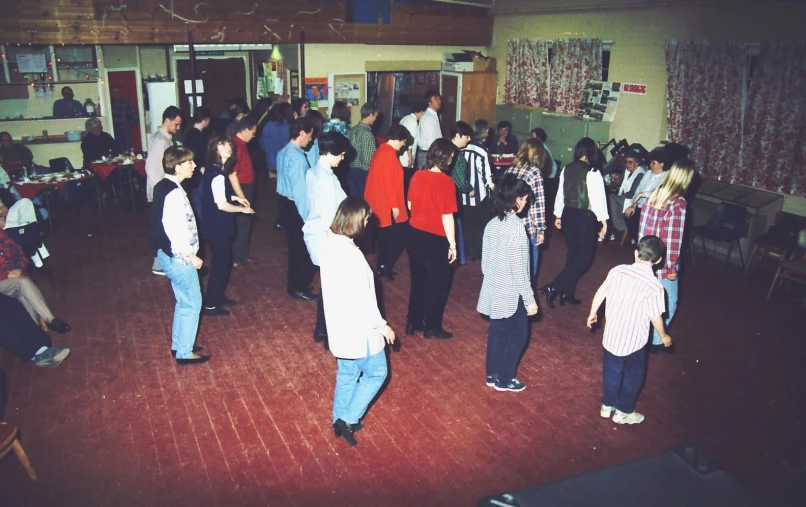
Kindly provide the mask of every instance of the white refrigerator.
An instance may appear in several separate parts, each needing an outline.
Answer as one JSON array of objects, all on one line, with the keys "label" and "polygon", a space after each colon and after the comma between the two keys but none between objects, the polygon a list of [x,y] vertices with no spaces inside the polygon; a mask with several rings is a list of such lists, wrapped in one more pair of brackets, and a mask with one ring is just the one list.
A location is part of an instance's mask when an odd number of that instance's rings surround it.
[{"label": "white refrigerator", "polygon": [[148,141],[150,141],[150,137],[159,129],[162,124],[162,115],[166,108],[170,106],[178,106],[177,90],[173,81],[167,82],[146,82],[146,88],[149,106],[148,113],[148,130],[150,133]]}]

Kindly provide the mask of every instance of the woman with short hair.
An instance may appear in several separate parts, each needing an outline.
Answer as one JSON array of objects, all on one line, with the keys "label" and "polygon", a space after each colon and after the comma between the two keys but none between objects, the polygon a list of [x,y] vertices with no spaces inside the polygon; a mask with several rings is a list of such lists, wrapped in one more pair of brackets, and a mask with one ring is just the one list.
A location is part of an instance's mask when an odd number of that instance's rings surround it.
[{"label": "woman with short hair", "polygon": [[229,176],[235,163],[233,142],[225,137],[218,137],[210,140],[206,157],[208,164],[200,183],[202,212],[200,221],[202,237],[209,243],[212,253],[212,258],[203,310],[205,316],[222,316],[229,315],[229,311],[222,307],[234,305],[236,301],[226,298],[225,292],[233,262],[232,242],[236,232],[235,213],[255,214],[247,200],[234,195]]},{"label": "woman with short hair", "polygon": [[322,296],[324,300],[325,317],[331,352],[337,359],[338,368],[334,393],[333,416],[333,430],[336,437],[343,437],[350,446],[358,445],[354,434],[363,428],[362,419],[368,407],[382,386],[387,375],[387,365],[384,349],[386,343],[392,344],[395,339],[395,333],[383,318],[378,308],[373,273],[360,249],[355,245],[354,240],[364,232],[371,213],[370,206],[361,198],[349,197],[341,202],[326,236],[327,252],[321,263]]},{"label": "woman with short hair", "polygon": [[406,244],[408,215],[404,193],[404,171],[397,154],[411,139],[408,129],[401,125],[396,125],[389,130],[387,142],[378,147],[370,162],[364,196],[370,205],[378,223],[377,252],[377,276],[394,280],[394,265]]},{"label": "woman with short hair", "polygon": [[151,217],[150,246],[157,251],[157,257],[166,276],[170,279],[176,300],[172,334],[172,350],[179,365],[206,363],[210,356],[194,354],[201,348],[194,347],[202,304],[202,298],[197,270],[202,267],[202,260],[197,256],[199,241],[194,214],[181,183],[192,176],[195,167],[193,152],[185,148],[172,146],[165,150],[162,161],[165,177],[154,186]]},{"label": "woman with short hair", "polygon": [[556,228],[562,230],[565,240],[567,251],[565,266],[552,282],[540,289],[546,296],[546,304],[555,309],[554,301],[559,294],[561,307],[567,302],[575,306],[582,302],[575,297],[576,285],[584,273],[589,269],[594,257],[598,231],[598,236],[602,238],[606,237],[608,214],[604,183],[601,173],[603,159],[595,141],[587,137],[581,139],[576,145],[574,151],[574,161],[562,170],[554,208]]},{"label": "woman with short hair", "polygon": [[[693,161],[683,158],[674,163],[662,182],[649,196],[641,212],[639,235],[639,240],[646,236],[658,236],[666,246],[665,262],[657,271],[657,275],[666,293],[667,302],[664,322],[667,327],[675,315],[678,298],[678,281],[679,261],[684,233],[687,208],[687,202],[685,195],[692,180],[695,170]],[[664,346],[659,334],[654,331],[650,352],[673,352],[673,348]]]},{"label": "woman with short hair", "polygon": [[323,124],[323,133],[335,131],[347,137],[349,135],[351,118],[351,114],[347,103],[343,101],[335,101],[330,115],[330,119]]},{"label": "woman with short hair", "polygon": [[411,180],[408,197],[408,206],[411,213],[408,247],[410,263],[411,283],[406,332],[410,336],[416,331],[421,331],[426,339],[433,337],[444,339],[452,338],[453,334],[443,329],[442,322],[452,274],[450,264],[456,260],[456,251],[454,214],[457,210],[454,182],[448,174],[454,154],[455,146],[447,139],[437,139],[431,144],[426,157],[426,166],[415,173]]},{"label": "woman with short hair", "polygon": [[476,311],[490,317],[486,362],[486,384],[496,390],[518,392],[527,386],[515,377],[518,362],[527,342],[529,326],[528,317],[537,313],[538,307],[534,295],[529,274],[529,242],[522,222],[517,216],[533,197],[531,188],[527,182],[511,172],[503,176],[492,195],[492,208],[494,216],[487,225],[484,232],[482,262],[483,281]]}]

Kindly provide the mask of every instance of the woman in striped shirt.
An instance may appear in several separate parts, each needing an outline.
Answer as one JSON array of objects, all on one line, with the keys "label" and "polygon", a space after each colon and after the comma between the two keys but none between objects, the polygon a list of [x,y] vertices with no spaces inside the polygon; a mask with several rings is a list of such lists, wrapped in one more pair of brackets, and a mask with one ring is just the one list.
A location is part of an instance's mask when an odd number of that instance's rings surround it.
[{"label": "woman in striped shirt", "polygon": [[477,308],[478,312],[490,317],[486,362],[486,384],[500,391],[521,391],[526,388],[524,383],[515,378],[516,369],[528,337],[528,317],[537,313],[538,308],[531,285],[529,274],[529,242],[521,219],[517,216],[532,198],[532,190],[528,184],[513,174],[505,174],[493,194],[492,201],[493,214],[497,215],[488,222],[483,236],[482,271],[484,276]]},{"label": "woman in striped shirt", "polygon": [[[692,180],[694,173],[694,163],[685,157],[674,163],[662,183],[652,192],[642,210],[640,220],[639,239],[651,235],[659,237],[666,246],[665,263],[657,270],[657,275],[666,293],[667,300],[665,322],[667,326],[675,315],[678,297],[678,279],[679,259],[683,240],[687,207],[687,202],[684,196]],[[671,353],[674,349],[663,346],[660,336],[656,329],[654,333],[650,352],[655,353],[663,351]]]}]

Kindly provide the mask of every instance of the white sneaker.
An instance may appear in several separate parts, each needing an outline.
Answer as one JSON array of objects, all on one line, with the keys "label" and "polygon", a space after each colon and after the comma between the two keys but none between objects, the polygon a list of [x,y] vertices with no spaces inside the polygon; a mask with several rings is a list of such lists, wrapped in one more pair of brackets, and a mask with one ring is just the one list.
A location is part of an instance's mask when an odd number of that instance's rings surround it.
[{"label": "white sneaker", "polygon": [[618,410],[616,410],[614,415],[612,419],[614,423],[619,424],[639,424],[644,421],[645,418],[644,415],[637,412],[628,413],[624,413]]},{"label": "white sneaker", "polygon": [[614,407],[608,406],[602,404],[600,410],[600,414],[602,418],[604,418],[609,419],[612,415],[613,411],[615,410]]}]

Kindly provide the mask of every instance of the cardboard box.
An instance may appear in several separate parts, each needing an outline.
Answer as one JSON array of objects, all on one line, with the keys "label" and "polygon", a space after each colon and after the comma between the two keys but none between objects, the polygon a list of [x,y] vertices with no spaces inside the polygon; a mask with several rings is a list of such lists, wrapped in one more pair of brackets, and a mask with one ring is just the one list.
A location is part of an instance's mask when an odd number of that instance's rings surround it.
[{"label": "cardboard box", "polygon": [[496,58],[487,58],[478,56],[474,56],[472,64],[473,64],[472,72],[496,72]]},{"label": "cardboard box", "polygon": [[442,71],[455,72],[473,72],[473,62],[443,62],[442,67]]}]

